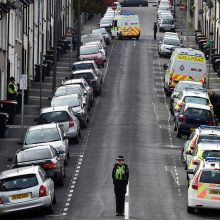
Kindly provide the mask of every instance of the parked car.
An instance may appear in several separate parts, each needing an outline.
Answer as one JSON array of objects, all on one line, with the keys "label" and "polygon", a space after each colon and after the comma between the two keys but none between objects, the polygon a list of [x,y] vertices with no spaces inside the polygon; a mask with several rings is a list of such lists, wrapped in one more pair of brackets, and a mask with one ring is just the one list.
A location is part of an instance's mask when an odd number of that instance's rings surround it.
[{"label": "parked car", "polygon": [[101,86],[102,78],[98,75],[96,75],[95,71],[91,69],[87,70],[83,70],[75,71],[72,72],[72,79],[77,79],[84,78],[93,88],[94,94],[96,95],[100,95],[101,93],[102,88]]},{"label": "parked car", "polygon": [[104,74],[98,67],[95,61],[93,60],[88,60],[84,61],[74,62],[73,65],[72,70],[74,71],[81,70],[85,70],[92,69],[96,72],[96,76],[97,74],[101,79],[101,85],[103,81]]},{"label": "parked car", "polygon": [[110,45],[111,43],[111,37],[109,33],[107,32],[105,28],[98,28],[100,29],[96,29],[92,30],[92,34],[101,33],[102,34],[107,45]]},{"label": "parked car", "polygon": [[79,58],[81,61],[88,60],[94,60],[98,66],[104,67],[104,56],[100,51],[98,46],[96,45],[92,45],[88,46],[81,46],[80,49],[80,54]]},{"label": "parked car", "polygon": [[[93,89],[84,78],[80,78],[82,79],[74,79],[68,80],[62,83],[62,85],[71,85],[78,84],[82,86],[87,92],[89,96],[90,104],[91,107],[94,101],[94,96]],[[84,61],[82,62],[86,62],[88,61]]]},{"label": "parked car", "polygon": [[37,120],[37,124],[44,124],[55,123],[59,123],[60,126],[62,126],[66,135],[69,139],[69,140],[73,140],[75,143],[79,143],[79,140],[81,136],[81,132],[80,125],[79,121],[72,109],[71,107],[67,106],[60,106],[56,107],[51,107],[43,108],[42,107],[41,112]]},{"label": "parked car", "polygon": [[26,149],[22,149],[16,152],[16,154],[14,158],[9,158],[9,162],[11,162],[10,166],[10,170],[11,169],[28,166],[33,165],[38,165],[42,167],[46,172],[48,177],[49,177],[56,183],[62,187],[64,183],[65,171],[64,161],[60,155],[56,150],[55,148],[49,145],[40,145],[35,147]]},{"label": "parked car", "polygon": [[171,31],[175,32],[176,25],[173,19],[167,18],[165,17],[164,19],[163,17],[159,23],[159,32]]},{"label": "parked car", "polygon": [[77,94],[82,98],[83,104],[84,102],[87,106],[89,111],[90,110],[89,99],[88,93],[87,92],[82,86],[78,84],[79,85],[64,85],[57,87],[54,93],[54,97],[64,96],[67,95],[73,94]]},{"label": "parked car", "polygon": [[124,7],[139,6],[146,6],[147,8],[148,4],[148,0],[123,0],[121,1],[120,2],[121,6]]},{"label": "parked car", "polygon": [[197,128],[201,125],[211,125],[215,126],[216,125],[216,121],[214,117],[213,112],[210,106],[198,104],[190,103],[186,103],[174,117],[175,117],[174,125],[174,129],[176,132],[176,136],[179,138],[184,134],[188,135]]},{"label": "parked car", "polygon": [[106,30],[106,31],[110,32],[112,27],[113,18],[103,18],[101,19],[99,24],[100,28],[105,28]]},{"label": "parked car", "polygon": [[181,42],[179,38],[169,35],[169,36],[164,37],[164,39],[163,40],[159,42],[158,50],[158,54],[160,57],[165,56],[170,57],[174,48],[180,48],[181,46]]},{"label": "parked car", "polygon": [[64,132],[63,128],[57,123],[53,123],[51,124],[47,124],[32,126],[27,130],[23,144],[23,149],[30,148],[40,145],[38,144],[47,144],[52,146],[57,150],[64,160],[66,165],[68,162],[69,154],[68,137]]},{"label": "parked car", "polygon": [[56,97],[53,97],[53,98],[51,102],[51,107],[64,106],[68,106],[72,108],[73,112],[75,112],[75,113],[78,118],[80,122],[80,127],[87,127],[87,124],[89,120],[88,112],[88,108],[85,102],[83,105],[83,102],[81,98],[78,94],[71,94],[73,95],[68,95]]},{"label": "parked car", "polygon": [[13,213],[20,211],[38,208],[44,209],[49,214],[53,214],[53,205],[56,201],[55,193],[54,188],[54,183],[52,179],[48,178],[44,170],[39,166],[26,166],[28,167],[23,167],[12,169],[5,171],[1,172],[0,177],[0,215],[6,214]]}]

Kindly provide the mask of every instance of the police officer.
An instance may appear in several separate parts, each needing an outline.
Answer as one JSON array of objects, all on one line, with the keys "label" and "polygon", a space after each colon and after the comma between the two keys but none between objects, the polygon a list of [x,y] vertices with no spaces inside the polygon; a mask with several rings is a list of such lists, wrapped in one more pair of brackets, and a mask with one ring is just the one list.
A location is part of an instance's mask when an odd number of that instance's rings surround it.
[{"label": "police officer", "polygon": [[156,40],[157,29],[157,25],[155,21],[154,23],[153,29],[154,31],[154,39]]},{"label": "police officer", "polygon": [[112,177],[114,186],[114,189],[116,201],[116,216],[123,216],[124,212],[124,205],[125,201],[126,187],[128,183],[129,175],[129,171],[128,167],[124,162],[124,157],[122,156],[118,156],[116,160],[117,162],[114,166],[112,173]]},{"label": "police officer", "polygon": [[8,85],[8,100],[16,100],[16,97],[18,93],[17,92],[17,88],[15,84],[15,78],[14,77],[10,77],[10,81]]}]

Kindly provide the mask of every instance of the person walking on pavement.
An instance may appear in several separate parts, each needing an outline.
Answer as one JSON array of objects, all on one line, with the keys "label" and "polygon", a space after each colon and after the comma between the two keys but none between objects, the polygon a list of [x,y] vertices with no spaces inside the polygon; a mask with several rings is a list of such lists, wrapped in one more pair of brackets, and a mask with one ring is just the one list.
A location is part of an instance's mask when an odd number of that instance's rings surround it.
[{"label": "person walking on pavement", "polygon": [[17,86],[15,84],[15,79],[14,77],[10,77],[10,80],[8,86],[8,97],[7,95],[9,101],[10,100],[16,100],[17,94],[18,96],[17,90]]},{"label": "person walking on pavement", "polygon": [[116,200],[116,216],[123,216],[124,212],[124,205],[125,201],[126,187],[128,183],[129,176],[129,172],[128,165],[124,163],[124,157],[122,156],[118,156],[116,160],[117,162],[114,166],[113,170],[112,171],[112,176],[114,187],[115,196]]},{"label": "person walking on pavement", "polygon": [[155,21],[154,23],[153,29],[154,31],[154,40],[156,40],[157,29],[157,25]]}]

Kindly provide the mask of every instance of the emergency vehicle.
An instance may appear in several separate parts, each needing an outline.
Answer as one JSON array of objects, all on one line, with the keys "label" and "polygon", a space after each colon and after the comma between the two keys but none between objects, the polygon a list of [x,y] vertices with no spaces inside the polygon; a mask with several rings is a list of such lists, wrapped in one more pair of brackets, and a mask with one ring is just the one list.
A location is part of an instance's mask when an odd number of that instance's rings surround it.
[{"label": "emergency vehicle", "polygon": [[195,174],[190,182],[188,190],[188,199],[187,212],[190,213],[194,213],[194,210],[200,208],[207,208],[220,209],[220,158],[211,157],[207,157],[205,161],[201,161],[201,162],[197,167],[195,171],[195,172],[192,170],[188,170],[188,174]]},{"label": "emergency vehicle", "polygon": [[111,30],[111,31],[113,38],[115,37],[119,37],[119,39],[126,38],[135,38],[138,40],[140,36],[140,32],[141,32],[139,19],[138,15],[131,14],[127,13],[129,14],[123,14],[116,16],[115,17],[113,20],[113,24]]},{"label": "emergency vehicle", "polygon": [[170,96],[172,92],[178,82],[182,80],[188,80],[201,82],[204,86],[206,83],[206,78],[207,74],[206,65],[206,60],[203,52],[194,49],[188,48],[176,48],[173,52],[169,61],[168,65],[164,65],[164,68],[166,72],[165,74],[164,81],[164,91],[166,96]]}]

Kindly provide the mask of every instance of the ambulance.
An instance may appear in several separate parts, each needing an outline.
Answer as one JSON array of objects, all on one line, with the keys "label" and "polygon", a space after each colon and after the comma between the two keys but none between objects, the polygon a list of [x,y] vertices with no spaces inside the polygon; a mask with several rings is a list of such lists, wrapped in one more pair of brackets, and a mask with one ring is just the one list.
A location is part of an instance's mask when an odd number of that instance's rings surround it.
[{"label": "ambulance", "polygon": [[196,81],[201,82],[205,87],[207,74],[206,65],[206,60],[203,52],[194,49],[188,48],[176,48],[173,52],[169,61],[168,65],[164,65],[165,74],[164,79],[164,91],[166,96],[170,96],[175,87],[179,81],[185,80]]},{"label": "ambulance", "polygon": [[126,38],[130,38],[128,39],[134,38],[139,39],[141,30],[140,29],[140,24],[138,15],[131,14],[127,13],[129,14],[122,14],[114,17],[111,31],[113,38],[116,37],[118,37],[119,39]]}]

